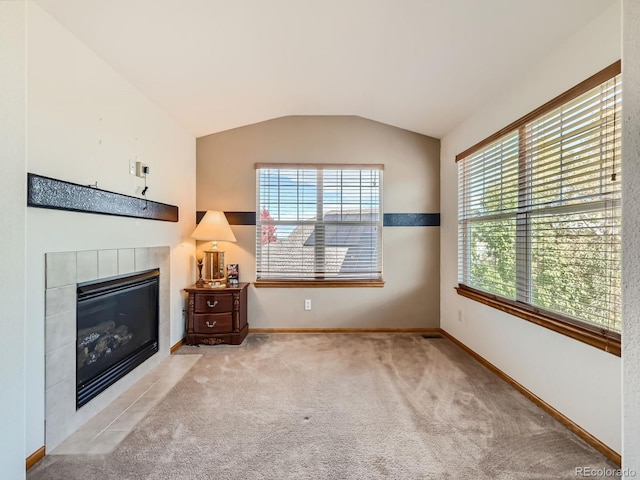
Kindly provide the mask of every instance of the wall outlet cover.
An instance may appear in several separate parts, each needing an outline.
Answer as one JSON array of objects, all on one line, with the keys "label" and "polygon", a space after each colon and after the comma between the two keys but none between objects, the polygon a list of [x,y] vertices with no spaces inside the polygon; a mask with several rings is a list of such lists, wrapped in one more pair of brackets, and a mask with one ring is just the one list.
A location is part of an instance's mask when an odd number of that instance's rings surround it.
[{"label": "wall outlet cover", "polygon": [[136,169],[136,173],[135,171],[136,176],[143,178],[145,175],[145,169],[147,169],[148,168],[146,164],[142,163],[143,162],[136,161],[135,163]]}]

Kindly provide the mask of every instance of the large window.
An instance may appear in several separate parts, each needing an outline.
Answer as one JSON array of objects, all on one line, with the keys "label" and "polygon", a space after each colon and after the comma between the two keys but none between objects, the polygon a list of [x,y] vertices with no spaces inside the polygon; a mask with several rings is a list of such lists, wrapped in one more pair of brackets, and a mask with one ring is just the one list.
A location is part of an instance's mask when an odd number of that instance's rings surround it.
[{"label": "large window", "polygon": [[381,213],[382,189],[382,165],[311,165],[257,164],[257,209],[259,213],[257,222],[256,261],[257,286],[272,285],[290,286],[303,284],[334,285],[382,285],[382,217]]},{"label": "large window", "polygon": [[617,63],[475,147],[458,156],[459,206],[459,293],[466,295],[510,312],[571,335],[608,350],[619,351],[621,300],[621,204],[620,152],[621,136],[621,94],[620,67]]}]

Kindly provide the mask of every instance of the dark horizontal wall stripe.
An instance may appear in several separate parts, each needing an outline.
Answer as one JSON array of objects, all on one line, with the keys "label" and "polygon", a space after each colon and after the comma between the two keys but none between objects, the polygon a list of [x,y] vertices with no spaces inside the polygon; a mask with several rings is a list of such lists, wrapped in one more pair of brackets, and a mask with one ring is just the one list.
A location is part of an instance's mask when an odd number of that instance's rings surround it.
[{"label": "dark horizontal wall stripe", "polygon": [[[388,213],[383,215],[383,226],[387,227],[410,226],[440,226],[440,213]],[[256,212],[224,212],[230,225],[256,225]],[[206,211],[196,211],[196,222],[199,223]]]},{"label": "dark horizontal wall stripe", "polygon": [[[230,225],[256,225],[256,212],[251,212],[225,211],[225,215]],[[196,211],[196,223],[199,223],[203,216],[205,215],[206,211]]]},{"label": "dark horizontal wall stripe", "polygon": [[440,213],[385,213],[383,219],[383,226],[388,227],[413,226],[440,226]]},{"label": "dark horizontal wall stripe", "polygon": [[178,207],[134,197],[86,186],[28,173],[27,178],[27,206],[41,208],[138,218],[176,222],[178,221]]}]

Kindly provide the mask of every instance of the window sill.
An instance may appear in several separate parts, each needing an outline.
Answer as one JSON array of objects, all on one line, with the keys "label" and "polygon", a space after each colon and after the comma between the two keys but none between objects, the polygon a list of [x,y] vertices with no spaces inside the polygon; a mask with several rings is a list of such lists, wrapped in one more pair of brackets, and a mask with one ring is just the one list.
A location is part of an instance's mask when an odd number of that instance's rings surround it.
[{"label": "window sill", "polygon": [[459,285],[455,291],[460,295],[536,324],[587,344],[619,357],[621,356],[621,340],[618,334],[612,333],[606,333],[596,327],[590,328],[580,325],[562,317],[543,312],[524,304],[509,300],[474,289],[465,285]]},{"label": "window sill", "polygon": [[253,283],[256,288],[371,288],[369,287],[379,288],[384,286],[384,281],[380,280],[258,280]]}]

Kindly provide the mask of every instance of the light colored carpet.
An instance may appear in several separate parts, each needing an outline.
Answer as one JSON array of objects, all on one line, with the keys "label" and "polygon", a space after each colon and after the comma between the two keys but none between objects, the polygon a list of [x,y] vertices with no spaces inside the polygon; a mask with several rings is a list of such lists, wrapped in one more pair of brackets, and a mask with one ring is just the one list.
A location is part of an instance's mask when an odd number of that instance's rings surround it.
[{"label": "light colored carpet", "polygon": [[241,347],[182,347],[178,353],[198,353],[204,356],[111,455],[48,456],[28,473],[28,480],[87,479],[437,479],[576,479],[576,466],[610,470],[616,466],[446,339],[425,339],[417,334],[251,334]]}]

